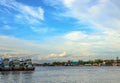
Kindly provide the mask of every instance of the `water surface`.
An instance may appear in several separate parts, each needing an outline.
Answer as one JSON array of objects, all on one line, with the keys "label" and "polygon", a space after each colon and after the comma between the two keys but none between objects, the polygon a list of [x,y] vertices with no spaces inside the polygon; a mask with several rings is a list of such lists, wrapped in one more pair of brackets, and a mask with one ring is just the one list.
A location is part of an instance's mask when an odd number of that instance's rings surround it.
[{"label": "water surface", "polygon": [[12,72],[14,71],[6,72],[0,72],[0,83],[120,83],[120,67],[70,67],[66,66],[68,67],[36,67],[36,70],[32,72],[28,71],[20,71]]}]

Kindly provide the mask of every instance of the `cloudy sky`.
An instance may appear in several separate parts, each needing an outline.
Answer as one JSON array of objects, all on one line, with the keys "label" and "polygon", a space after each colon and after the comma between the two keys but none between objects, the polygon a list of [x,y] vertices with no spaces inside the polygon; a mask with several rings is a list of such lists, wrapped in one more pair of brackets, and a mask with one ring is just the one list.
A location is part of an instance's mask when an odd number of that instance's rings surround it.
[{"label": "cloudy sky", "polygon": [[73,60],[84,59],[82,60],[96,59],[100,58],[101,59],[115,59],[118,55],[120,58],[120,1],[118,0],[0,0],[0,54],[1,56],[5,55],[16,56],[29,56],[37,60],[44,61],[51,61],[62,60],[60,61],[69,60]]}]

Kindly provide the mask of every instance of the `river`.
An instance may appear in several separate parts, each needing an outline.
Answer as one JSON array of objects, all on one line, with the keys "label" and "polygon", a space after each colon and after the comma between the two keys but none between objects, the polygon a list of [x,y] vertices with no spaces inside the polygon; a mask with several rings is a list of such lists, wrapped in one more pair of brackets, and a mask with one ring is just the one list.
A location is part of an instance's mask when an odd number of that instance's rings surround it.
[{"label": "river", "polygon": [[31,72],[32,71],[20,71],[12,72],[14,71],[4,72],[0,72],[0,83],[120,83],[120,67],[111,67],[113,66],[109,67],[81,67],[79,66],[75,67],[65,66],[67,67],[63,66],[58,67],[52,66],[54,67],[49,67],[45,66],[47,67],[36,67],[36,70]]}]

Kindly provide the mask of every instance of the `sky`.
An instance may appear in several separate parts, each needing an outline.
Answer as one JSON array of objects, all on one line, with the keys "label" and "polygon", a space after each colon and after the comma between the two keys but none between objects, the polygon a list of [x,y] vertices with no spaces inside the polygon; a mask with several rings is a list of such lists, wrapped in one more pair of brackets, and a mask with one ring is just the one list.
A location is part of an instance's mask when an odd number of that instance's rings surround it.
[{"label": "sky", "polygon": [[8,56],[27,57],[27,56],[31,57],[35,60],[44,61],[57,61],[76,60],[80,60],[101,59],[115,59],[117,56],[120,57],[120,0],[0,0],[0,56]]}]

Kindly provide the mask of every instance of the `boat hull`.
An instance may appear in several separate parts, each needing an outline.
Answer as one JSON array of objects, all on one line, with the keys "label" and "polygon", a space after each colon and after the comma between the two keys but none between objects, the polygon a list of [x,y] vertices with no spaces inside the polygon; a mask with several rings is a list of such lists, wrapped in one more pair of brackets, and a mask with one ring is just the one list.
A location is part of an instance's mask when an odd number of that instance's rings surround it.
[{"label": "boat hull", "polygon": [[34,71],[36,69],[34,68],[30,69],[0,69],[0,71]]}]

